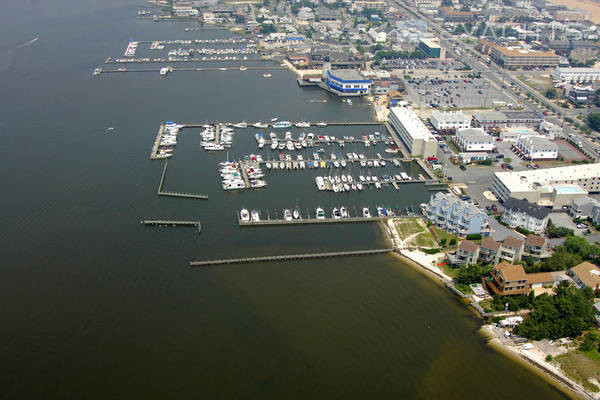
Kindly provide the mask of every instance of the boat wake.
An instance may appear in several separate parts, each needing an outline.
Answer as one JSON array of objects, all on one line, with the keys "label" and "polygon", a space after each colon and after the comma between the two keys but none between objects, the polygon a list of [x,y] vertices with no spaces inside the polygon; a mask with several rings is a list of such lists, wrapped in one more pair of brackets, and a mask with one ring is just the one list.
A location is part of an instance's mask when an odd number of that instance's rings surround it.
[{"label": "boat wake", "polygon": [[31,40],[27,42],[16,47],[18,49],[23,48],[34,43],[39,40],[39,36],[36,36]]}]

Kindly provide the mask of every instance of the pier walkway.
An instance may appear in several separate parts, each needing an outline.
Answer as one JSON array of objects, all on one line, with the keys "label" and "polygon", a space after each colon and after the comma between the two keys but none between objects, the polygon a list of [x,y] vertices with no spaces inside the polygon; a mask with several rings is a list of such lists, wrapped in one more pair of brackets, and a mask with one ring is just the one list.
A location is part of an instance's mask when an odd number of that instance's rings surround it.
[{"label": "pier walkway", "polygon": [[164,132],[165,126],[164,124],[161,124],[158,133],[151,151],[150,158],[151,159],[159,159],[164,157],[157,155],[157,154],[161,139]]},{"label": "pier walkway", "polygon": [[199,234],[201,231],[201,222],[199,221],[172,220],[143,220],[140,222],[144,225],[151,226],[165,227],[190,226],[196,227]]},{"label": "pier walkway", "polygon": [[244,221],[238,218],[239,226],[270,226],[293,225],[321,224],[344,223],[363,223],[383,221],[390,219],[407,218],[414,218],[414,215],[396,215],[394,216],[357,217],[335,218],[315,219],[317,218],[307,218],[287,220],[281,219],[271,219],[256,221]]},{"label": "pier walkway", "polygon": [[204,194],[191,193],[181,192],[166,192],[162,190],[167,170],[168,164],[168,160],[165,160],[165,164],[159,185],[157,193],[160,196],[177,197],[181,198],[202,199],[208,199],[208,195]]},{"label": "pier walkway", "polygon": [[217,259],[201,261],[192,261],[188,264],[193,267],[196,266],[205,266],[229,264],[244,263],[275,261],[283,261],[309,259],[326,258],[348,256],[371,255],[388,253],[393,251],[392,247],[382,249],[361,250],[355,251],[347,251],[323,253],[295,254],[291,255],[268,256],[243,258],[221,259]]}]

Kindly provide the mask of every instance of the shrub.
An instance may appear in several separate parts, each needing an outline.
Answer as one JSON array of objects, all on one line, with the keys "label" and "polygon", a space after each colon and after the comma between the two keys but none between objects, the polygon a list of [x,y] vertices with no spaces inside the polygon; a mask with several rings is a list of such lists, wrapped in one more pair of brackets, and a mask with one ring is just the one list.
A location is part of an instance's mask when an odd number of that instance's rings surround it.
[{"label": "shrub", "polygon": [[456,245],[457,241],[456,238],[451,238],[449,244],[451,246],[452,246]]},{"label": "shrub", "polygon": [[442,238],[440,241],[440,245],[443,246],[445,246],[447,242],[447,238]]},{"label": "shrub", "polygon": [[482,235],[477,233],[478,234],[468,234],[466,237],[467,240],[480,240],[482,239]]},{"label": "shrub", "polygon": [[553,358],[552,359],[552,355],[547,355],[545,360],[548,362],[551,362]]}]

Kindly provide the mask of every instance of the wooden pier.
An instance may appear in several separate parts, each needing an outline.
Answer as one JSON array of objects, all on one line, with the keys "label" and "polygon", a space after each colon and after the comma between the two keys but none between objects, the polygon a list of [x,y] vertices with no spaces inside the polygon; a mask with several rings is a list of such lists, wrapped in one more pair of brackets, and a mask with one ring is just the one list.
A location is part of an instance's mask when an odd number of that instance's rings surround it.
[{"label": "wooden pier", "polygon": [[271,219],[256,221],[244,221],[238,218],[239,226],[270,226],[293,225],[325,224],[348,223],[364,223],[384,221],[389,219],[406,218],[411,218],[415,216],[403,215],[396,215],[394,216],[385,216],[363,217],[330,218],[321,219],[311,218],[294,219],[290,220],[278,219]]},{"label": "wooden pier", "polygon": [[392,247],[382,249],[361,250],[355,251],[347,251],[323,253],[295,254],[291,255],[268,256],[256,257],[239,258],[223,259],[219,259],[200,261],[192,261],[188,264],[193,267],[198,266],[205,266],[244,263],[263,262],[282,261],[299,260],[310,259],[327,258],[348,256],[371,255],[388,253],[393,251]]},{"label": "wooden pier", "polygon": [[177,197],[181,198],[202,199],[208,199],[208,195],[204,194],[191,193],[181,192],[166,192],[162,190],[167,169],[168,165],[168,160],[165,160],[165,164],[159,185],[157,193],[160,196]]},{"label": "wooden pier", "polygon": [[198,233],[201,233],[201,221],[171,220],[142,220],[141,223],[148,226],[169,227],[187,226],[196,227]]},{"label": "wooden pier", "polygon": [[[151,151],[150,158],[151,159],[155,159],[160,158],[162,157],[157,156],[158,148],[164,132],[165,126],[164,124],[161,124],[158,133]],[[164,173],[163,176],[164,178]]]},{"label": "wooden pier", "polygon": [[[236,71],[245,72],[238,67],[198,67],[194,68],[173,68],[171,72],[183,72],[216,71]],[[103,69],[97,74],[100,75],[107,73],[117,73],[140,72],[152,72],[159,73],[160,69],[156,68],[148,68],[128,69],[123,67],[118,69]],[[260,66],[256,67],[252,66],[247,66],[245,70],[263,70],[284,69],[284,67],[276,66]]]}]

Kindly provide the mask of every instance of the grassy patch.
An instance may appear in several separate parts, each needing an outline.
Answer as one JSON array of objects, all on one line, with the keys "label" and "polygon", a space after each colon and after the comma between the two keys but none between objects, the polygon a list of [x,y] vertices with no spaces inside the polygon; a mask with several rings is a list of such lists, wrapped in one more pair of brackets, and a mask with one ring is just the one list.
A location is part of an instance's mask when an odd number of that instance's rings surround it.
[{"label": "grassy patch", "polygon": [[457,276],[459,268],[452,268],[446,264],[439,267],[440,268],[441,268],[445,274],[454,279]]},{"label": "grassy patch", "polygon": [[471,289],[468,285],[460,284],[456,283],[455,286],[458,290],[464,294],[468,295],[473,293]]},{"label": "grassy patch", "polygon": [[459,152],[459,151],[455,144],[450,140],[445,140],[446,143],[450,149],[454,154],[458,154]]},{"label": "grassy patch", "polygon": [[434,228],[435,231],[437,236],[440,241],[445,238],[446,238],[446,247],[450,243],[451,239],[455,238],[457,242],[457,244],[459,240],[457,236],[449,233],[444,230],[438,228]]},{"label": "grassy patch", "polygon": [[485,312],[492,312],[493,310],[491,305],[492,301],[493,300],[488,298],[483,300],[478,303],[482,308]]},{"label": "grassy patch", "polygon": [[594,378],[600,382],[600,354],[595,350],[588,352],[583,352],[579,350],[575,350],[563,355],[557,357],[556,360],[560,365],[563,371],[570,377],[584,386],[585,389],[595,392],[600,391],[599,387],[589,382],[588,378]]},{"label": "grassy patch", "polygon": [[427,231],[422,233],[415,238],[412,242],[414,244],[420,247],[437,247],[438,243],[435,240],[431,233]]},{"label": "grassy patch", "polygon": [[405,238],[416,233],[425,231],[425,228],[421,225],[417,219],[404,219],[402,220],[395,221],[395,226],[397,231],[401,238]]}]

